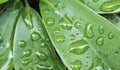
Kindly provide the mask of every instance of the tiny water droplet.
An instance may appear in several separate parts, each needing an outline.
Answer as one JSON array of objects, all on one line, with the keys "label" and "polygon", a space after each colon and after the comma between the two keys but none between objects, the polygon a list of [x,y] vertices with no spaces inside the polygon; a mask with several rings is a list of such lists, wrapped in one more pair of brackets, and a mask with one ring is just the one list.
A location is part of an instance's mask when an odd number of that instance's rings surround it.
[{"label": "tiny water droplet", "polygon": [[71,40],[75,40],[75,35],[73,34],[71,34],[69,38]]},{"label": "tiny water droplet", "polygon": [[81,27],[81,23],[80,22],[76,22],[74,26],[76,27],[74,28],[80,28]]},{"label": "tiny water droplet", "polygon": [[53,66],[44,66],[39,64],[38,66],[37,64],[37,70],[53,70]]},{"label": "tiny water droplet", "polygon": [[3,37],[0,33],[0,43],[4,42],[3,41]]},{"label": "tiny water droplet", "polygon": [[104,27],[102,26],[100,26],[99,31],[100,34],[103,34],[104,32]]},{"label": "tiny water droplet", "polygon": [[43,10],[44,14],[48,14],[49,12],[49,10],[44,10],[44,12]]},{"label": "tiny water droplet", "polygon": [[119,2],[120,4],[120,0],[110,0],[112,1],[107,1],[102,4],[100,8],[101,11],[107,12],[111,12],[118,9],[120,6]]},{"label": "tiny water droplet", "polygon": [[24,52],[23,53],[22,57],[27,57],[31,55],[32,54],[32,50],[29,49]]},{"label": "tiny water droplet", "polygon": [[76,17],[74,16],[73,15],[72,20],[76,20]]},{"label": "tiny water droplet", "polygon": [[21,39],[18,43],[18,45],[22,48],[24,48],[26,44],[26,41],[22,40]]},{"label": "tiny water droplet", "polygon": [[105,53],[104,56],[107,57],[108,57],[108,54]]},{"label": "tiny water droplet", "polygon": [[48,26],[49,25],[53,25],[55,22],[54,18],[48,18],[47,21]]},{"label": "tiny water droplet", "polygon": [[60,36],[56,36],[57,43],[58,42],[64,42],[66,39],[64,35],[58,35]]},{"label": "tiny water droplet", "polygon": [[33,70],[33,68],[29,68],[28,70]]},{"label": "tiny water droplet", "polygon": [[48,60],[47,59],[47,55],[45,53],[41,52],[36,52],[37,57],[41,60],[44,61]]},{"label": "tiny water droplet", "polygon": [[118,55],[118,51],[117,52],[116,50],[115,55]]},{"label": "tiny water droplet", "polygon": [[79,35],[79,32],[77,31],[75,31],[76,35]]},{"label": "tiny water droplet", "polygon": [[41,37],[39,33],[35,32],[34,31],[31,35],[31,39],[34,41],[36,41],[40,39]]},{"label": "tiny water droplet", "polygon": [[80,70],[82,66],[82,65],[81,61],[77,60],[73,62],[72,62],[70,66],[71,66],[72,70]]},{"label": "tiny water droplet", "polygon": [[102,37],[98,37],[96,41],[96,44],[100,46],[102,46],[104,43],[104,38]]},{"label": "tiny water droplet", "polygon": [[66,4],[64,2],[62,5],[62,8],[66,8]]},{"label": "tiny water droplet", "polygon": [[93,0],[93,2],[98,2],[100,0]]},{"label": "tiny water droplet", "polygon": [[108,35],[109,40],[110,39],[113,39],[114,37],[114,33],[110,32]]},{"label": "tiny water droplet", "polygon": [[57,27],[54,31],[55,34],[60,32],[61,31],[59,27]]},{"label": "tiny water droplet", "polygon": [[90,58],[90,55],[88,54],[86,54],[86,58]]},{"label": "tiny water droplet", "polygon": [[98,66],[94,68],[92,69],[94,70],[103,70],[103,67],[99,66]]},{"label": "tiny water droplet", "polygon": [[26,60],[22,60],[21,63],[26,66],[31,62],[32,62],[32,59],[24,59]]},{"label": "tiny water droplet", "polygon": [[77,55],[80,55],[86,52],[89,47],[86,42],[85,40],[79,40],[77,41],[76,41],[70,44],[70,53],[73,53]]},{"label": "tiny water droplet", "polygon": [[72,21],[65,15],[59,22],[59,24],[63,29],[70,30],[72,29]]},{"label": "tiny water droplet", "polygon": [[46,44],[44,42],[40,44],[40,47],[45,48],[46,46]]},{"label": "tiny water droplet", "polygon": [[119,23],[120,21],[117,17],[114,21],[115,23]]},{"label": "tiny water droplet", "polygon": [[85,30],[85,34],[87,38],[93,38],[94,36],[93,31],[92,33],[93,25],[94,24],[87,24]]}]

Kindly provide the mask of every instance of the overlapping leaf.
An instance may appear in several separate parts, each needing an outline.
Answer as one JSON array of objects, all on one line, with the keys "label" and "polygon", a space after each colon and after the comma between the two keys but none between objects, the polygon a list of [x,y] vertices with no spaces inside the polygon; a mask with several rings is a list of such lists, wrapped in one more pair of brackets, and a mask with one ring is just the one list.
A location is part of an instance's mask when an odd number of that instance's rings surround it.
[{"label": "overlapping leaf", "polygon": [[[41,0],[40,6],[41,12],[43,19],[45,22],[44,24],[47,30],[49,36],[57,51],[59,55],[62,59],[64,63],[68,68],[70,70],[96,70],[94,69],[101,70],[99,69],[104,70],[118,70],[120,69],[119,64],[120,66],[120,54],[119,56],[120,48],[120,31],[111,23],[97,14],[86,6],[76,0]],[[115,58],[115,62],[114,60]]]},{"label": "overlapping leaf", "polygon": [[14,41],[14,51],[13,49],[14,53],[13,51],[14,58],[13,56],[14,60],[15,70],[66,70],[65,66],[64,65],[57,56],[53,48],[48,36],[47,35],[46,31],[39,16],[39,14],[37,14],[34,10],[29,7],[25,7],[19,17],[17,23],[15,30]]}]

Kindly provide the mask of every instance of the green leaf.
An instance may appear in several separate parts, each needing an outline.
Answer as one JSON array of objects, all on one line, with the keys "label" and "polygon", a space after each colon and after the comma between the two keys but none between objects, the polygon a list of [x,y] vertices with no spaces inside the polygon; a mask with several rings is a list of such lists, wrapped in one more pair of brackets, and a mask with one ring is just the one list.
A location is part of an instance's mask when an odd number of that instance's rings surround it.
[{"label": "green leaf", "polygon": [[3,11],[5,12],[1,12],[0,15],[0,70],[13,70],[13,56],[12,53],[13,55],[12,49],[13,51],[12,47],[13,49],[13,37],[12,39],[13,35],[14,27],[16,21],[16,17],[17,18],[22,6],[20,4],[22,3],[18,3],[15,1],[11,1],[7,6],[7,8]]},{"label": "green leaf", "polygon": [[21,13],[17,22],[16,29],[15,27],[14,43],[13,57],[14,59],[15,70],[24,70],[22,69],[27,70],[65,70],[65,67],[61,60],[60,60],[54,50],[53,46],[50,41],[45,29],[42,22],[40,17],[39,14],[37,14],[35,10],[34,10],[29,7],[25,7],[22,11],[22,13]]},{"label": "green leaf", "polygon": [[106,14],[102,16],[106,18],[109,20],[109,21],[113,23],[116,27],[120,29],[120,16],[119,18],[118,14]]},{"label": "green leaf", "polygon": [[42,16],[43,19],[45,23],[44,24],[50,38],[57,52],[66,66],[67,66],[69,70],[96,70],[94,69],[101,70],[118,70],[120,69],[119,65],[120,67],[120,53],[120,31],[111,23],[107,20],[97,14],[86,6],[76,0],[41,0],[40,4],[40,8]]},{"label": "green leaf", "polygon": [[9,0],[0,0],[0,4],[7,2]]},{"label": "green leaf", "polygon": [[120,12],[120,0],[78,0],[80,1],[84,4],[86,5],[98,13],[101,13],[99,14],[104,13],[113,13]]}]

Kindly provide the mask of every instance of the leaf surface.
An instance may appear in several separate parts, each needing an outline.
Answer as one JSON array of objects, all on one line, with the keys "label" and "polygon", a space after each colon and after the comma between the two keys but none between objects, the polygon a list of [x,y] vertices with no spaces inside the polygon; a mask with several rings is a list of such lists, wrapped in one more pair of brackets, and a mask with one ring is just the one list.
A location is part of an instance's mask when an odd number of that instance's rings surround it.
[{"label": "leaf surface", "polygon": [[44,24],[48,33],[49,36],[57,52],[66,66],[67,66],[69,70],[96,70],[94,69],[100,70],[98,69],[105,70],[118,70],[120,69],[119,64],[120,66],[120,54],[119,56],[120,48],[120,31],[111,23],[107,20],[97,14],[86,6],[76,0],[41,0],[40,5],[40,6],[42,17],[45,23]]}]

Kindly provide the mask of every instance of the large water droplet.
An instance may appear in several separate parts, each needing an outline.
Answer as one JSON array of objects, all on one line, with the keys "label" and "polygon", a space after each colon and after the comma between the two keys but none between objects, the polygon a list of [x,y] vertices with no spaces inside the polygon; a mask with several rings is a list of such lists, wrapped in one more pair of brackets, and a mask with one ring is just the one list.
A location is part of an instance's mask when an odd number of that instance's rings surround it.
[{"label": "large water droplet", "polygon": [[113,39],[114,37],[114,33],[110,32],[108,35],[109,40],[110,39]]},{"label": "large water droplet", "polygon": [[74,28],[80,28],[81,27],[81,23],[80,22],[76,22],[74,26],[76,27]]},{"label": "large water droplet", "polygon": [[71,40],[75,40],[75,35],[73,34],[71,34],[69,38]]},{"label": "large water droplet", "polygon": [[35,32],[34,31],[31,35],[31,39],[34,41],[36,41],[40,39],[41,37],[39,33]]},{"label": "large water droplet", "polygon": [[26,66],[27,65],[31,62],[32,62],[32,59],[24,59],[26,60],[22,60],[21,63]]},{"label": "large water droplet", "polygon": [[38,66],[37,64],[37,70],[53,70],[53,66],[44,66],[39,64]]},{"label": "large water droplet", "polygon": [[54,18],[48,18],[47,21],[48,26],[49,25],[53,25],[55,22]]},{"label": "large water droplet", "polygon": [[100,26],[99,31],[100,34],[103,34],[104,32],[104,27],[102,26]]},{"label": "large water droplet", "polygon": [[72,21],[65,15],[59,22],[59,24],[63,29],[70,30],[72,29]]},{"label": "large water droplet", "polygon": [[0,43],[4,42],[3,41],[3,37],[0,33]]},{"label": "large water droplet", "polygon": [[62,8],[66,8],[66,4],[64,2],[62,5]]},{"label": "large water droplet", "polygon": [[82,66],[82,65],[81,61],[77,60],[73,62],[72,62],[70,66],[71,66],[72,70],[80,70]]},{"label": "large water droplet", "polygon": [[22,40],[21,39],[18,43],[18,45],[22,48],[24,48],[26,44],[26,41]]},{"label": "large water droplet", "polygon": [[24,51],[22,57],[27,57],[31,55],[32,54],[32,50],[28,49],[30,50],[26,50],[25,53]]},{"label": "large water droplet", "polygon": [[44,61],[48,60],[47,59],[47,55],[45,53],[41,52],[36,52],[37,57],[41,60]]},{"label": "large water droplet", "polygon": [[120,3],[119,5],[120,1],[120,0],[113,0],[105,2],[101,5],[101,8],[100,6],[101,11],[107,12],[111,12],[119,8],[120,8]]},{"label": "large water droplet", "polygon": [[59,42],[64,42],[66,39],[64,35],[58,35],[60,36],[56,36],[56,41]]},{"label": "large water droplet", "polygon": [[98,2],[100,0],[93,0],[93,2]]},{"label": "large water droplet", "polygon": [[92,31],[93,27],[92,29],[93,25],[94,24],[88,24],[86,25],[85,34],[87,38],[93,38],[94,35]]},{"label": "large water droplet", "polygon": [[96,44],[100,46],[102,46],[104,43],[104,38],[102,37],[98,37],[96,41]]},{"label": "large water droplet", "polygon": [[80,55],[86,52],[89,47],[87,44],[85,40],[80,40],[76,41],[70,44],[70,52],[75,54]]}]

